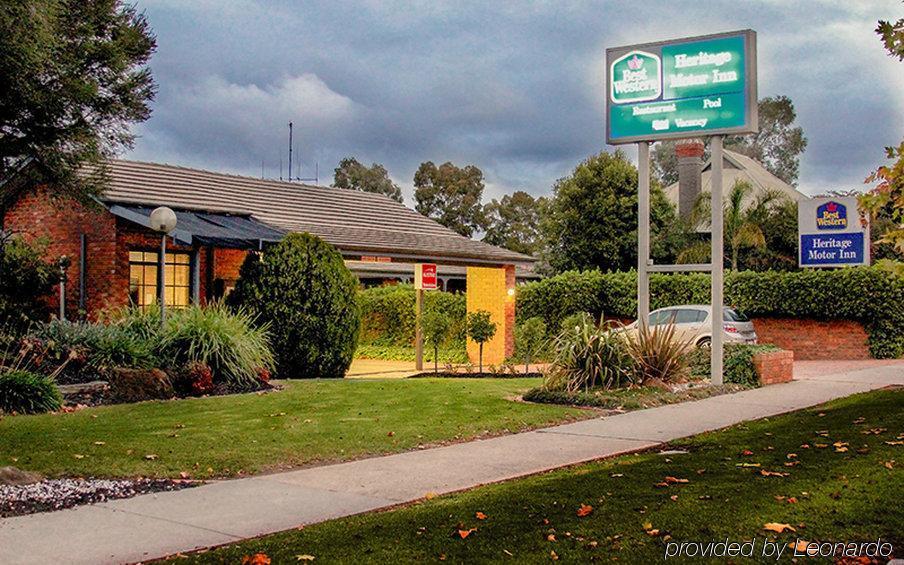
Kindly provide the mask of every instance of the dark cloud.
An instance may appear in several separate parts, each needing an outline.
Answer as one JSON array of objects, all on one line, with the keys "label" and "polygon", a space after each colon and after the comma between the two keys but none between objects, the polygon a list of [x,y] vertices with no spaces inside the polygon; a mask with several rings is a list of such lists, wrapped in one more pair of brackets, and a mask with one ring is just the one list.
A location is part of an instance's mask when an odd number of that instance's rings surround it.
[{"label": "dark cloud", "polygon": [[896,18],[894,3],[807,4],[718,2],[702,4],[662,2],[551,3],[369,3],[222,2],[168,0],[141,4],[158,36],[159,50],[151,65],[161,87],[152,118],[137,130],[141,136],[132,157],[259,175],[262,159],[268,176],[279,175],[279,157],[286,158],[286,123],[293,120],[306,177],[319,161],[321,182],[330,182],[334,165],[346,155],[383,163],[408,193],[415,168],[424,160],[474,163],[485,171],[491,198],[520,187],[540,195],[584,157],[604,148],[604,51],[607,46],[750,27],[758,31],[760,95],[787,94],[793,98],[810,144],[801,164],[801,187],[810,191],[855,186],[882,157],[881,147],[901,139],[904,110],[902,66],[885,55],[873,31],[877,18]]}]

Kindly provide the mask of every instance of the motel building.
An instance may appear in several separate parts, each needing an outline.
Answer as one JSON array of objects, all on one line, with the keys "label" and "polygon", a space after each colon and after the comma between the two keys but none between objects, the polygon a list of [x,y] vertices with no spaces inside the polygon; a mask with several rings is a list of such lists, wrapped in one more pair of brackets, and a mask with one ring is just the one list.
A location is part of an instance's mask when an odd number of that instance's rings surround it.
[{"label": "motel building", "polygon": [[[143,307],[157,302],[160,268],[165,269],[165,290],[168,307],[202,304],[225,297],[234,286],[247,253],[262,251],[289,232],[309,232],[334,245],[365,286],[411,281],[416,263],[436,263],[438,284],[442,289],[465,291],[468,311],[487,310],[498,328],[495,338],[484,346],[484,363],[499,363],[514,352],[515,281],[531,279],[534,258],[462,236],[386,196],[373,193],[232,175],[168,165],[122,160],[108,161],[106,189],[94,207],[49,195],[34,165],[27,165],[0,185],[5,229],[30,239],[46,241],[49,261],[65,255],[72,261],[66,273],[65,304],[68,319],[84,316],[95,320],[103,310],[132,305]],[[168,235],[165,262],[160,258],[161,235],[150,228],[149,213],[161,205],[176,211],[177,227]],[[477,344],[468,343],[469,355],[476,360]],[[59,308],[55,291],[52,308]]]}]

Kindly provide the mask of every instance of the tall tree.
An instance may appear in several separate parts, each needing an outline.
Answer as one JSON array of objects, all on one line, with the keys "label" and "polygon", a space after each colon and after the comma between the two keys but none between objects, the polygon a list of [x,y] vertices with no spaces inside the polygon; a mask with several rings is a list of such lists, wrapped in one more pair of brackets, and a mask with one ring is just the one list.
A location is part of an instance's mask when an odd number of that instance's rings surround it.
[{"label": "tall tree", "polygon": [[403,201],[401,190],[389,177],[387,170],[381,164],[373,163],[369,168],[352,157],[348,157],[341,160],[338,166],[335,170],[333,186],[337,188],[351,189],[387,195],[398,203]]},{"label": "tall tree", "polygon": [[546,202],[544,197],[535,198],[524,191],[517,191],[512,194],[503,196],[500,200],[493,199],[490,203],[485,206],[486,233],[482,241],[521,253],[532,254],[536,252],[540,245],[540,223],[541,211]]},{"label": "tall tree", "polygon": [[[761,98],[758,104],[758,120],[759,130],[757,134],[727,137],[724,142],[726,148],[749,156],[761,162],[772,174],[793,186],[797,185],[799,173],[799,160],[807,145],[807,140],[800,126],[795,126],[796,114],[793,103],[787,96]],[[662,141],[654,147],[651,158],[651,173],[665,186],[678,181],[678,165],[674,141]],[[709,159],[708,147],[703,159]]]},{"label": "tall tree", "polygon": [[7,0],[0,8],[0,179],[28,158],[40,165],[44,177],[57,193],[84,199],[100,190],[103,178],[102,171],[88,176],[76,174],[86,165],[97,165],[117,152],[132,145],[134,138],[130,125],[148,119],[156,87],[147,64],[156,47],[156,41],[143,14],[117,0]]},{"label": "tall tree", "polygon": [[[603,152],[590,157],[578,165],[570,175],[556,182],[553,195],[541,221],[541,231],[546,244],[546,259],[554,271],[559,272],[574,269],[626,270],[637,267],[637,170],[620,149],[614,153]],[[675,217],[673,211],[657,183],[653,188],[651,198],[651,228],[655,233]]]},{"label": "tall tree", "polygon": [[[866,183],[877,185],[859,199],[861,207],[872,215],[874,221],[883,217],[886,225],[883,236],[878,243],[892,245],[897,253],[904,253],[904,140],[896,147],[885,147],[886,157],[894,162],[879,167],[867,177]],[[890,55],[904,62],[904,18],[894,23],[880,20],[876,30]]]},{"label": "tall tree", "polygon": [[484,187],[482,171],[475,166],[471,165],[460,168],[449,161],[437,167],[433,162],[429,161],[421,164],[414,176],[415,197],[416,203],[415,209],[420,213],[469,238],[484,225],[483,209],[481,202]]}]

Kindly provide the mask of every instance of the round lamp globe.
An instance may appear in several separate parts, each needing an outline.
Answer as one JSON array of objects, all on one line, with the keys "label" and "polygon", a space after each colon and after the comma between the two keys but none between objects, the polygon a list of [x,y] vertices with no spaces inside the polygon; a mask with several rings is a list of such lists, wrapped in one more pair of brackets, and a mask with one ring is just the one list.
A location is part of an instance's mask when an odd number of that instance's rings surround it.
[{"label": "round lamp globe", "polygon": [[150,222],[150,226],[153,230],[164,233],[169,233],[175,229],[177,222],[177,218],[175,212],[171,209],[167,207],[158,207],[151,212],[149,218]]}]

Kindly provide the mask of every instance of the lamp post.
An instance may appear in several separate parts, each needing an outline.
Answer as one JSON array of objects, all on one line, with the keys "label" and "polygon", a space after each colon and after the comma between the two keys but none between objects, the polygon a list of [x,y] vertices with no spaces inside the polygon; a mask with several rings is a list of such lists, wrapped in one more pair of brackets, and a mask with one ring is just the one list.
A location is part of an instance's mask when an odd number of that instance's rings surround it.
[{"label": "lamp post", "polygon": [[165,286],[166,278],[165,274],[166,240],[167,234],[171,232],[175,229],[177,222],[177,218],[175,212],[171,209],[167,207],[158,207],[151,212],[149,217],[150,223],[150,228],[162,234],[161,243],[160,254],[158,262],[159,281],[158,290],[161,326],[165,323],[165,308],[166,304],[165,291]]},{"label": "lamp post", "polygon": [[66,319],[65,312],[65,297],[67,277],[67,271],[71,264],[71,260],[67,255],[63,255],[58,259],[57,264],[59,271],[59,319],[63,321]]}]

